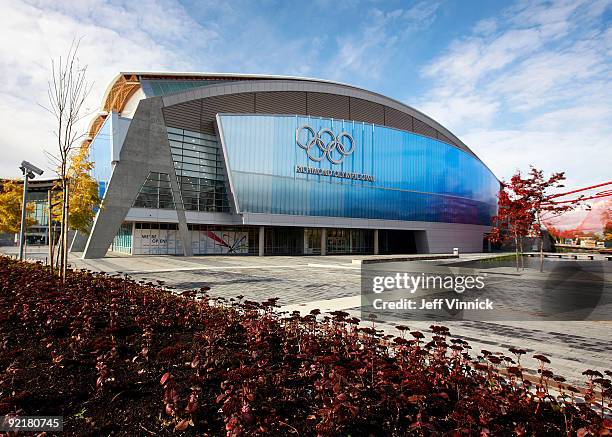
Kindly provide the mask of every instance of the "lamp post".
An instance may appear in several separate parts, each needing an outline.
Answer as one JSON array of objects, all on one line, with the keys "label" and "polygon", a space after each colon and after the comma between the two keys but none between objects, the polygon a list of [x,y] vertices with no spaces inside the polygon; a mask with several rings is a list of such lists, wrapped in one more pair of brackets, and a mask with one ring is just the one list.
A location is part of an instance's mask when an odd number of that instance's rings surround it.
[{"label": "lamp post", "polygon": [[26,225],[26,212],[27,202],[28,180],[35,177],[34,173],[41,175],[43,174],[43,170],[42,170],[37,167],[26,161],[22,161],[20,168],[24,176],[23,200],[22,205],[21,223],[19,241],[19,260],[23,260],[24,250],[24,245]]}]

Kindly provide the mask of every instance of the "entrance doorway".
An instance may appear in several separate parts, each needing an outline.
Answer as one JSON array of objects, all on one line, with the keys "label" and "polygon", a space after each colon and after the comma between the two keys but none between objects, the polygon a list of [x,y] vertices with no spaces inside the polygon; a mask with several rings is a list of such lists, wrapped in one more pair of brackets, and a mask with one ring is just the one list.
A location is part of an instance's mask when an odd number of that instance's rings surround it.
[{"label": "entrance doorway", "polygon": [[265,229],[265,255],[302,255],[304,250],[304,235],[303,228],[291,227],[270,227]]},{"label": "entrance doorway", "polygon": [[413,254],[418,253],[415,235],[416,231],[404,230],[379,230],[379,254]]}]

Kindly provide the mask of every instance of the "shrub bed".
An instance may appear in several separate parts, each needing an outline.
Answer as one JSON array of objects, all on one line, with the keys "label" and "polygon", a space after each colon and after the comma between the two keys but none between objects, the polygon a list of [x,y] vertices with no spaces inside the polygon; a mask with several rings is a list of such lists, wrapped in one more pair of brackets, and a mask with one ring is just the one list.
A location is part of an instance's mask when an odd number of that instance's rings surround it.
[{"label": "shrub bed", "polygon": [[[0,256],[0,415],[64,415],[64,435],[108,434],[121,435],[166,435],[179,433],[205,435],[502,435],[606,435],[611,426],[600,406],[609,403],[611,372],[585,371],[588,387],[584,402],[575,401],[577,390],[547,368],[548,359],[540,355],[539,379],[531,384],[525,377],[519,358],[526,352],[515,348],[506,356],[489,352],[471,353],[469,345],[441,326],[432,326],[432,333],[424,334],[401,326],[402,337],[386,337],[373,325],[365,327],[342,311],[320,316],[316,310],[306,315],[274,313],[275,299],[258,303],[235,299],[214,301],[194,290],[179,297],[154,284],[140,284],[130,280],[87,272],[70,272],[64,285],[41,265],[21,263]],[[561,387],[553,393],[547,389],[554,380]]]}]

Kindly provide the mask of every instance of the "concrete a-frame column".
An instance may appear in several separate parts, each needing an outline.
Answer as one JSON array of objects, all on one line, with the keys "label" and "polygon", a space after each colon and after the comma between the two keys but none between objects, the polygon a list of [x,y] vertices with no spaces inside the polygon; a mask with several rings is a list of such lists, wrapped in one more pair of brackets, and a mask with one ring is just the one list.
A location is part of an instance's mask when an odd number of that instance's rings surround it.
[{"label": "concrete a-frame column", "polygon": [[260,256],[264,256],[265,254],[265,227],[260,225],[259,230],[258,255]]},{"label": "concrete a-frame column", "polygon": [[327,230],[326,228],[322,228],[321,231],[321,255],[324,256],[326,255],[327,249],[326,251],[327,241]]},{"label": "concrete a-frame column", "polygon": [[69,252],[81,252],[84,250],[87,243],[88,238],[88,234],[86,234],[80,231],[76,231],[72,240],[72,242],[70,245]]},{"label": "concrete a-frame column", "polygon": [[378,255],[379,253],[379,231],[378,229],[374,229],[373,244],[374,245],[373,249],[374,255]]},{"label": "concrete a-frame column", "polygon": [[153,97],[140,101],[129,127],[120,154],[120,158],[113,169],[101,208],[97,214],[83,254],[84,259],[104,257],[125,218],[149,172],[165,173],[169,175],[178,219],[179,233],[181,237],[184,255],[192,256],[192,248],[177,180],[162,111],[162,98]]}]

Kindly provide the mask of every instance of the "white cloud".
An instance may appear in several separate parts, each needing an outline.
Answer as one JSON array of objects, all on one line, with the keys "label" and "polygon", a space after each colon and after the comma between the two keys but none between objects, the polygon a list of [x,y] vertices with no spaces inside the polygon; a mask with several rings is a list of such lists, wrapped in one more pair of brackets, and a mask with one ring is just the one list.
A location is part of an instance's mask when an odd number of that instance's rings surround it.
[{"label": "white cloud", "polygon": [[422,2],[417,3],[410,8],[404,11],[400,14],[406,21],[406,25],[418,28],[424,28],[430,26],[433,22],[435,20],[437,11],[440,6],[439,2],[420,1]]},{"label": "white cloud", "polygon": [[349,74],[353,76],[360,75],[378,79],[388,66],[388,62],[396,50],[398,45],[419,30],[429,27],[434,21],[440,4],[436,2],[421,1],[406,9],[398,9],[388,12],[377,9],[370,11],[363,26],[361,31],[356,34],[345,35],[337,38],[338,54],[332,68],[328,69],[326,76],[337,80]]},{"label": "white cloud", "polygon": [[[50,72],[50,59],[65,55],[68,48],[75,37],[81,37],[79,56],[81,63],[88,65],[87,79],[95,85],[86,106],[93,112],[98,109],[104,91],[112,78],[120,71],[177,69],[190,70],[192,65],[179,47],[180,43],[198,35],[193,44],[203,47],[214,42],[216,35],[214,30],[205,29],[190,19],[180,6],[167,2],[107,3],[95,0],[84,2],[38,2],[27,3],[16,0],[9,0],[3,4],[0,16],[0,75],[4,78],[0,87],[0,117],[6,124],[0,142],[3,157],[0,161],[0,176],[19,176],[18,166],[23,158],[47,168],[47,175],[54,173],[41,149],[54,150],[53,120],[38,104],[47,104],[46,88]],[[147,15],[136,8],[147,8]]]},{"label": "white cloud", "polygon": [[[431,27],[441,9],[437,2],[417,2],[410,7],[388,11],[373,9],[344,27],[329,26],[330,33],[301,31],[289,38],[264,15],[248,14],[248,31],[237,31],[245,26],[245,6],[235,2],[198,1],[196,20],[176,0],[116,1],[93,0],[73,1],[27,0],[4,0],[0,13],[0,115],[5,124],[0,141],[0,176],[17,176],[20,159],[46,164],[41,148],[51,148],[53,142],[51,118],[35,103],[45,103],[50,58],[64,55],[74,37],[82,36],[80,57],[95,85],[87,105],[95,111],[109,82],[119,71],[154,70],[265,72],[314,76],[353,82],[383,82],[390,67],[399,67],[410,54],[407,45],[422,30]],[[601,19],[611,0],[535,2],[521,0],[498,16],[478,21],[470,34],[452,42],[446,51],[421,68],[424,82],[431,84],[420,98],[405,99],[455,132],[489,164],[499,177],[507,177],[517,168],[526,168],[530,163],[550,170],[567,169],[569,178],[578,185],[608,178],[607,162],[611,162],[612,139],[612,28]],[[314,10],[334,8],[356,9],[355,0],[317,0]]]},{"label": "white cloud", "polygon": [[498,177],[508,179],[518,169],[525,171],[531,164],[548,172],[566,171],[567,187],[576,187],[585,186],[609,179],[610,145],[610,131],[604,134],[590,126],[577,130],[557,130],[522,127],[518,129],[494,129],[484,130],[472,129],[461,137],[492,170]]},{"label": "white cloud", "polygon": [[490,18],[486,19],[477,22],[473,29],[473,34],[489,35],[493,33],[497,28],[497,24],[495,19]]},{"label": "white cloud", "polygon": [[612,35],[602,16],[611,1],[592,1],[520,2],[506,10],[500,17],[483,20],[476,24],[471,35],[452,42],[444,54],[434,59],[422,69],[423,77],[434,85],[416,101],[416,105],[448,127],[468,144],[500,178],[509,178],[516,169],[527,169],[530,164],[549,171],[566,170],[569,185],[581,186],[610,179],[609,164],[612,160],[612,63],[610,55]]},{"label": "white cloud", "polygon": [[[255,72],[297,75],[314,75],[319,64],[326,35],[283,37],[265,15],[248,12],[246,5],[205,0],[197,1],[197,7],[187,12],[178,0],[145,0],[136,2],[125,0],[56,0],[4,0],[0,8],[0,75],[3,79],[0,85],[0,117],[9,128],[4,128],[0,143],[3,157],[0,161],[0,177],[19,176],[18,165],[23,158],[45,167],[49,176],[53,172],[42,149],[52,150],[54,142],[52,118],[38,104],[46,104],[47,81],[50,76],[50,59],[65,55],[73,40],[81,36],[79,58],[82,64],[88,65],[87,76],[94,86],[86,105],[92,113],[98,110],[104,91],[114,77],[121,71],[210,71]],[[89,118],[83,121],[82,131],[89,122]]]},{"label": "white cloud", "polygon": [[571,104],[580,103],[584,98],[605,90],[606,83],[609,83],[610,64],[606,60],[605,53],[601,43],[602,33],[596,33],[588,36],[586,40],[577,41],[567,49],[553,50],[543,50],[524,60],[492,80],[486,86],[488,93],[504,96],[510,111],[523,112],[555,102],[572,100]]},{"label": "white cloud", "polygon": [[604,101],[595,101],[590,104],[576,105],[569,107],[545,112],[525,122],[525,127],[529,130],[536,130],[565,133],[582,131],[585,126],[589,127],[597,125],[604,129],[610,129],[609,123],[612,118],[612,106]]},{"label": "white cloud", "polygon": [[499,110],[500,103],[487,97],[474,93],[467,95],[438,95],[417,105],[419,109],[434,119],[442,122],[444,126],[459,129],[467,123],[483,126],[489,125]]},{"label": "white cloud", "polygon": [[449,53],[425,68],[423,72],[426,77],[434,77],[447,82],[448,87],[460,87],[466,91],[473,89],[478,81],[485,75],[499,70],[542,45],[540,33],[534,29],[513,29],[494,38],[475,37],[452,44]]}]

